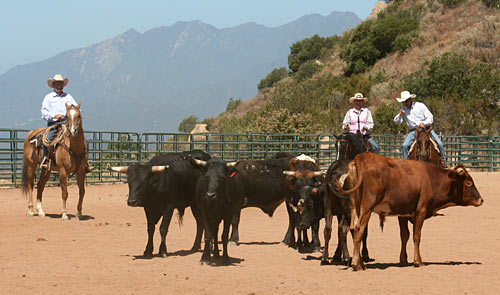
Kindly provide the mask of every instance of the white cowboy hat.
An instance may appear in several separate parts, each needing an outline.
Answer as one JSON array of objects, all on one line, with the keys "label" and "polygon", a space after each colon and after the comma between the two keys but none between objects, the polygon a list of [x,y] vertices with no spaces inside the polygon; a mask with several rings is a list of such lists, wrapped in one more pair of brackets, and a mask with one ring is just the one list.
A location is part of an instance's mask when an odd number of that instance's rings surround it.
[{"label": "white cowboy hat", "polygon": [[401,103],[407,100],[408,99],[412,98],[412,99],[416,97],[416,95],[414,94],[410,94],[410,92],[408,91],[402,91],[400,97],[401,98],[396,98],[398,102],[402,102]]},{"label": "white cowboy hat", "polygon": [[49,78],[48,81],[48,86],[52,88],[53,88],[53,82],[59,81],[63,81],[65,87],[68,83],[70,81],[66,78],[63,78],[63,76],[59,74],[55,74],[53,78]]},{"label": "white cowboy hat", "polygon": [[362,93],[356,93],[354,96],[349,99],[350,103],[353,103],[355,99],[356,100],[363,100],[361,101],[365,102],[369,99],[366,97],[364,97]]}]

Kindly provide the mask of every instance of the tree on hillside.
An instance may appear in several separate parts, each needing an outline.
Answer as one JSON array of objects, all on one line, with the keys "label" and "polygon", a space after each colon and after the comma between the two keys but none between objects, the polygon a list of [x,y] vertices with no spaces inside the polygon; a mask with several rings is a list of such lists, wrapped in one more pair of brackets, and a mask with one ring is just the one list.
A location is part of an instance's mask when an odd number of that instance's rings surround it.
[{"label": "tree on hillside", "polygon": [[294,73],[298,71],[300,66],[307,61],[317,59],[321,57],[321,48],[331,48],[336,40],[340,37],[334,36],[326,38],[321,37],[316,34],[311,37],[301,40],[293,44],[290,48],[290,54],[288,57],[288,65],[290,69]]},{"label": "tree on hillside", "polygon": [[179,123],[178,131],[184,133],[190,133],[191,131],[195,126],[195,125],[199,123],[199,121],[198,117],[192,115],[182,120],[180,124]]}]

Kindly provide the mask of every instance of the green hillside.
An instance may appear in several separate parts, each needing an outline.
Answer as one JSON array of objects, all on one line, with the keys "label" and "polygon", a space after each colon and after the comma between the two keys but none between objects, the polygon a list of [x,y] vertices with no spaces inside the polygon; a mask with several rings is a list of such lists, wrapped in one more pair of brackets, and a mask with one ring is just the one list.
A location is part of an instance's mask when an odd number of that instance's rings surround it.
[{"label": "green hillside", "polygon": [[405,132],[404,126],[397,126],[391,121],[401,105],[395,99],[403,89],[417,94],[416,100],[424,102],[435,116],[434,129],[446,135],[500,135],[500,0],[396,0],[389,2],[387,8],[341,36],[325,38],[313,36],[293,44],[288,57],[289,69],[276,69],[263,78],[258,87],[260,91],[257,96],[245,101],[231,99],[225,112],[216,117],[205,120],[211,131],[230,132],[268,132],[297,133],[340,132],[342,119],[350,106],[348,100],[354,93],[361,92],[369,98],[368,106],[374,115],[375,125],[374,134]]}]

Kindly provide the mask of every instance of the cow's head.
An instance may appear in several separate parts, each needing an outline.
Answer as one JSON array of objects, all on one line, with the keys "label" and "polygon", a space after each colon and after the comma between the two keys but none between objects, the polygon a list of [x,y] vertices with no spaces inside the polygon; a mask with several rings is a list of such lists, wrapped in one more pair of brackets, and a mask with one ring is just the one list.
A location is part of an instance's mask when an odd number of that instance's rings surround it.
[{"label": "cow's head", "polygon": [[127,173],[127,181],[129,189],[129,193],[127,203],[129,206],[136,207],[143,207],[149,195],[148,192],[154,186],[158,186],[154,182],[153,176],[158,173],[162,173],[170,166],[166,165],[160,166],[143,165],[139,164],[135,164],[130,166],[110,167],[109,166],[108,170],[121,173]]},{"label": "cow's head", "polygon": [[318,207],[321,193],[323,190],[324,177],[323,176],[324,172],[319,170],[319,164],[317,160],[304,155],[291,159],[289,165],[290,170],[282,172],[287,176],[287,180],[293,192],[292,199],[290,205],[294,211],[298,213],[300,217],[300,229],[305,229],[307,228],[318,219]]},{"label": "cow's head", "polygon": [[204,168],[205,172],[203,176],[201,176],[207,185],[203,190],[204,197],[210,200],[214,200],[221,197],[225,196],[225,184],[228,173],[229,168],[234,166],[238,162],[227,162],[217,158],[212,158],[207,161],[191,158],[191,160],[194,164]]},{"label": "cow's head", "polygon": [[452,181],[451,193],[452,195],[452,201],[456,204],[462,206],[478,206],[482,205],[484,201],[474,184],[472,178],[463,165],[459,165],[454,168],[449,170],[448,171],[448,176]]}]

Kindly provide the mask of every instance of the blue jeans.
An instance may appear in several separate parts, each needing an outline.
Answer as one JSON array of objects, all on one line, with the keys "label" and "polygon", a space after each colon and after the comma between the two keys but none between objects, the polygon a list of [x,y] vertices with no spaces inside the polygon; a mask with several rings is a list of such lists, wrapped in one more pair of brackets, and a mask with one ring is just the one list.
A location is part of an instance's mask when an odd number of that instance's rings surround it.
[{"label": "blue jeans", "polygon": [[[403,145],[403,157],[404,159],[408,159],[409,148],[414,141],[415,140],[414,135],[416,131],[417,130],[412,130],[405,138]],[[433,138],[437,143],[439,147],[441,155],[443,162],[446,162],[444,150],[444,146],[442,142],[433,129],[432,131],[431,129],[431,134]]]},{"label": "blue jeans", "polygon": [[374,139],[370,137],[368,140],[369,144],[370,143],[373,153],[378,154],[380,153],[380,149],[378,145]]}]

